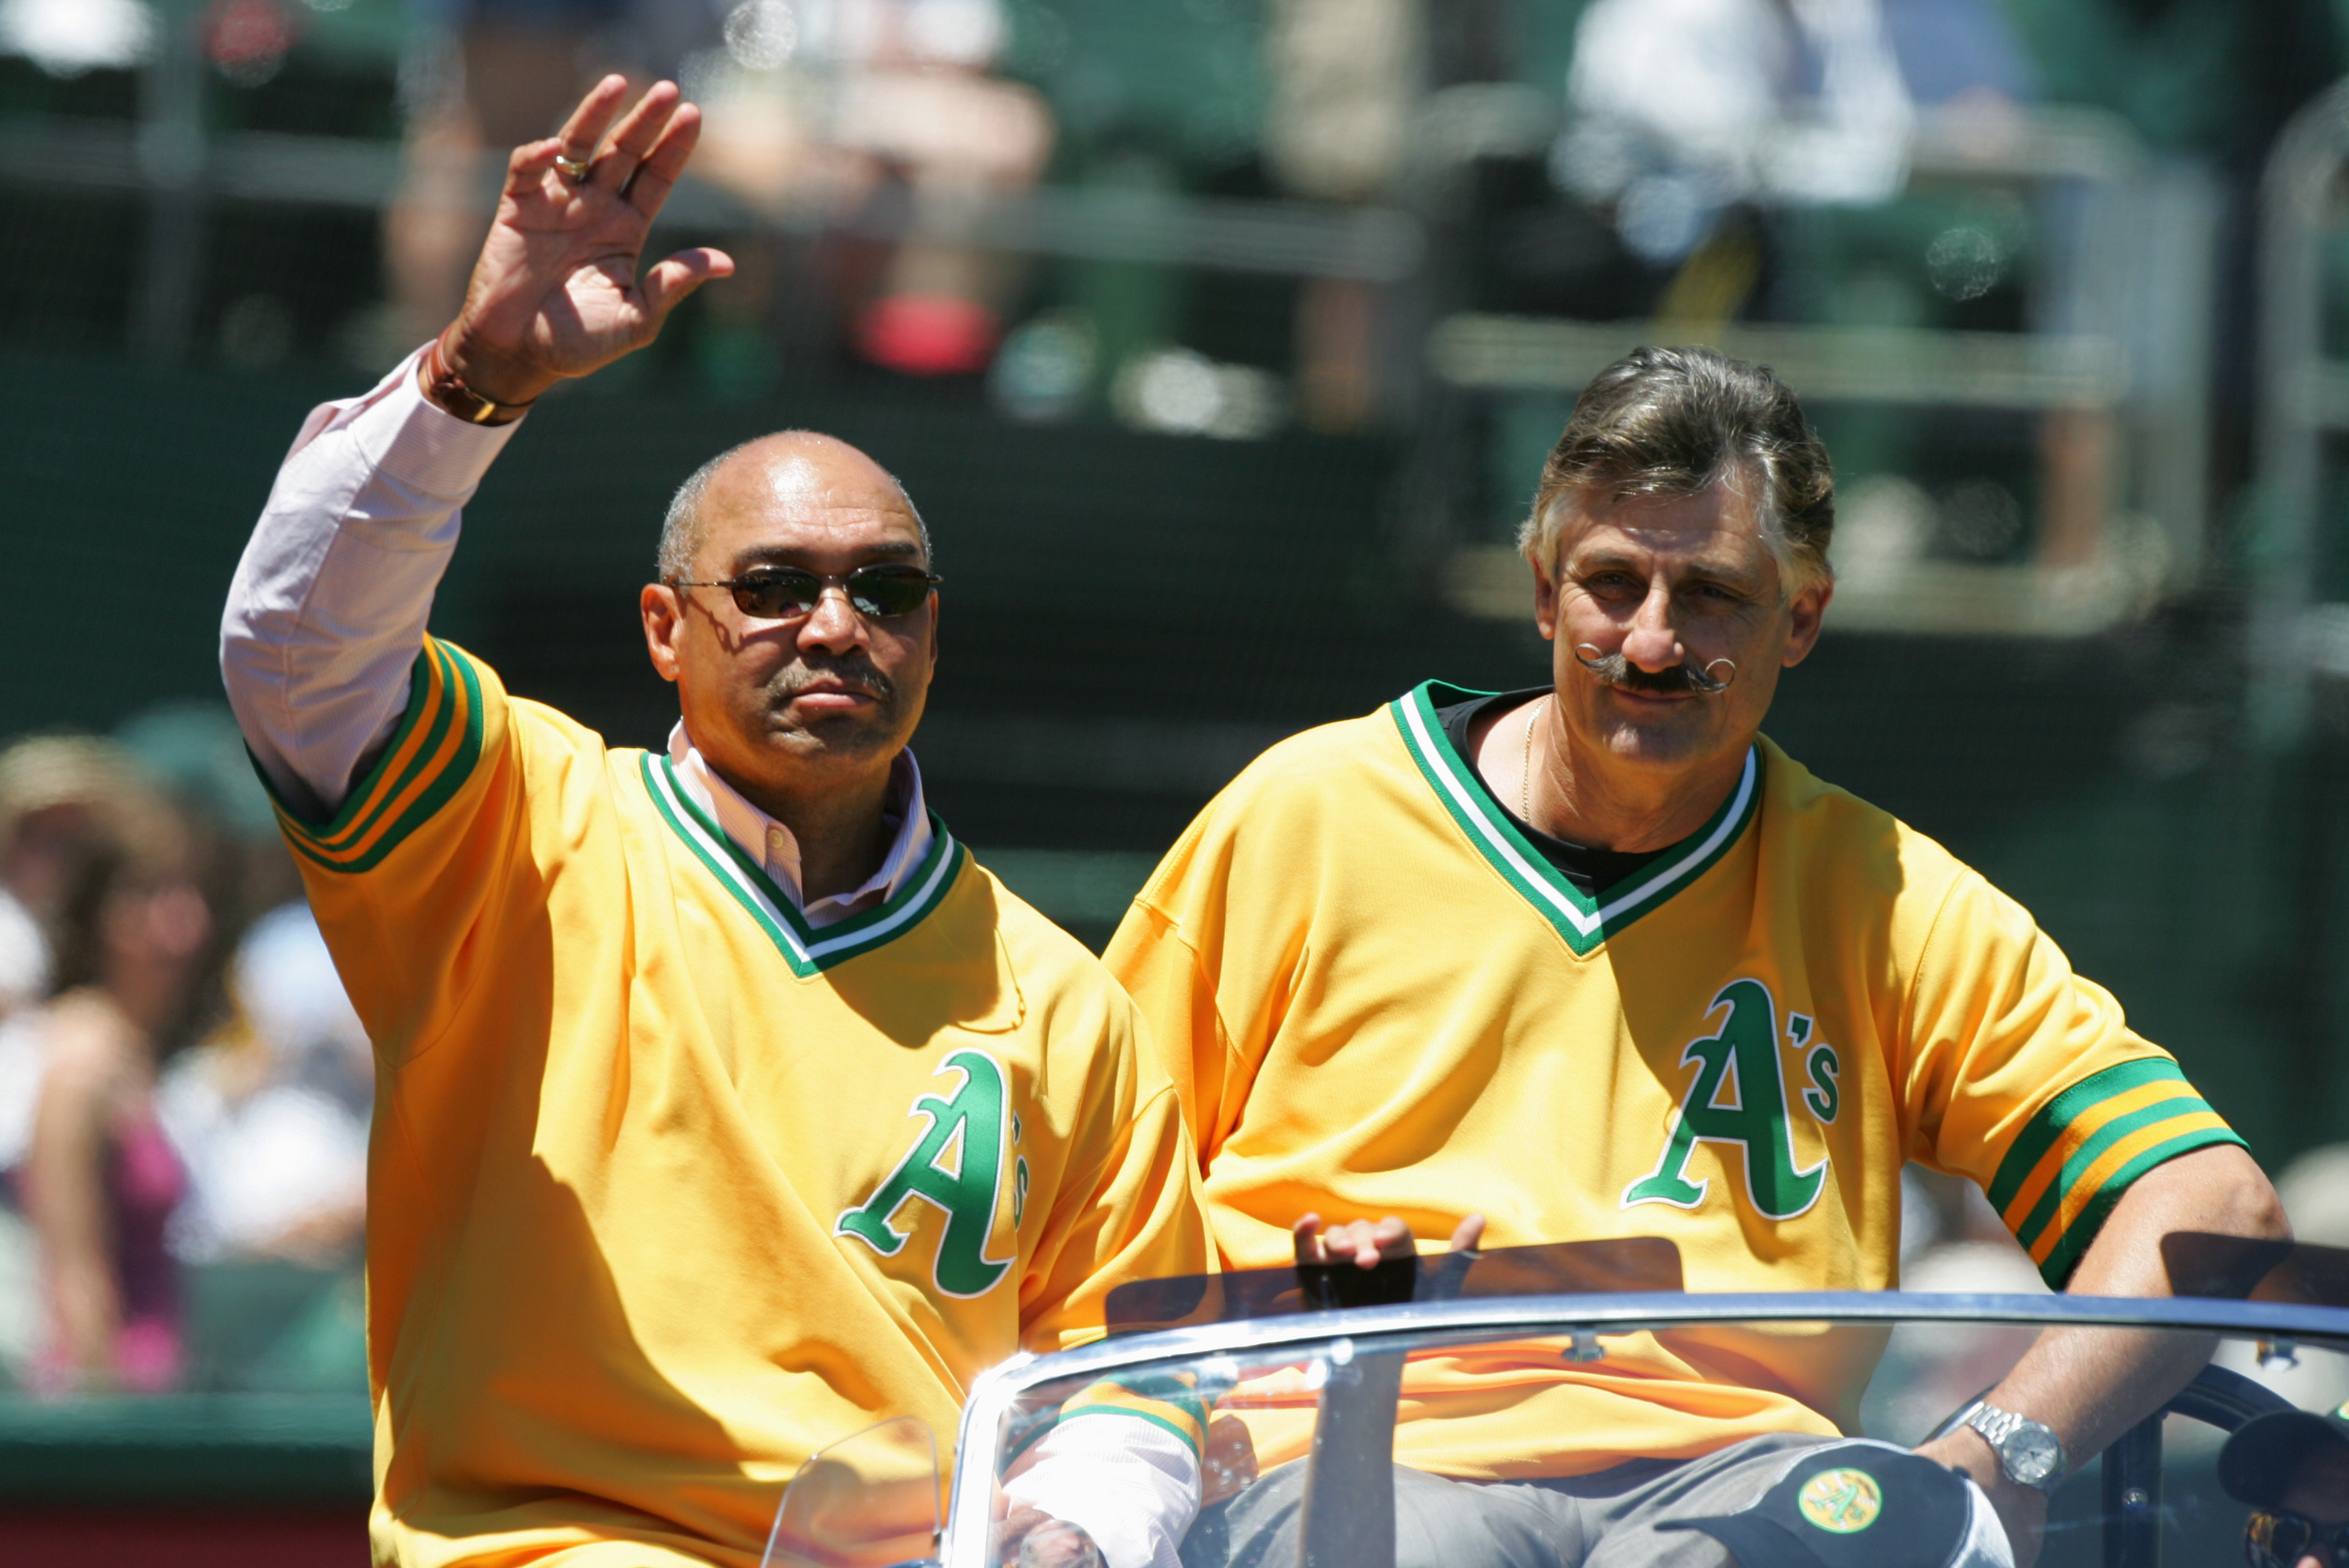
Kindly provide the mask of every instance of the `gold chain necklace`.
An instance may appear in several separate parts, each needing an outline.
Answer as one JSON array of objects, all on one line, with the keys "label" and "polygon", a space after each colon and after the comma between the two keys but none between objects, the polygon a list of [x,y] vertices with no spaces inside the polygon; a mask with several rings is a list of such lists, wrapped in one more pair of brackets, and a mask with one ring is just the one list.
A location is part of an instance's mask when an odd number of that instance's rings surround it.
[{"label": "gold chain necklace", "polygon": [[1535,703],[1527,705],[1528,717],[1526,725],[1521,769],[1521,818],[1528,826],[1532,826],[1530,806],[1531,750],[1536,721],[1542,703],[1547,698],[1537,698]]}]

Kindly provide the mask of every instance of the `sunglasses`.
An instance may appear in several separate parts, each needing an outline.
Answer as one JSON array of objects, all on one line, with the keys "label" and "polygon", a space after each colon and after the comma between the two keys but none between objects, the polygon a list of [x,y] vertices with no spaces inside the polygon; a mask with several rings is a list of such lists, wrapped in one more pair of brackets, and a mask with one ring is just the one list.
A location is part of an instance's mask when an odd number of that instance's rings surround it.
[{"label": "sunglasses", "polygon": [[868,618],[885,619],[905,615],[919,608],[942,578],[911,565],[876,565],[857,568],[843,575],[826,575],[790,567],[761,567],[728,580],[673,583],[672,587],[717,587],[730,590],[739,609],[747,616],[765,620],[791,620],[812,614],[828,587],[842,586],[852,607]]},{"label": "sunglasses", "polygon": [[2349,1568],[2349,1522],[2323,1526],[2301,1515],[2283,1511],[2252,1511],[2247,1520],[2244,1541],[2245,1560],[2250,1568],[2292,1568],[2312,1553],[2333,1568]]}]

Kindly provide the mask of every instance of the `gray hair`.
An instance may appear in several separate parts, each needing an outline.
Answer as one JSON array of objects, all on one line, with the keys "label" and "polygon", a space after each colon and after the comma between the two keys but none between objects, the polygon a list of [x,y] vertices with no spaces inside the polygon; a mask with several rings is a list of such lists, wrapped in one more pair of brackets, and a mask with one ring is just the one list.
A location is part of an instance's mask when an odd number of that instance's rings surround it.
[{"label": "gray hair", "polygon": [[1723,484],[1742,491],[1748,477],[1761,480],[1756,516],[1788,594],[1833,578],[1827,552],[1835,521],[1832,463],[1795,396],[1766,366],[1754,366],[1708,349],[1641,346],[1605,368],[1587,385],[1545,465],[1530,513],[1518,531],[1519,550],[1543,573],[1554,572],[1566,501],[1597,491],[1613,499],[1640,495],[1694,496]]},{"label": "gray hair", "polygon": [[[690,580],[695,558],[707,534],[699,512],[708,490],[716,474],[739,454],[772,436],[762,436],[738,444],[709,459],[688,476],[673,494],[663,521],[656,559],[657,581],[667,583]],[[902,481],[889,474],[916,522],[924,561],[934,563],[935,556],[926,525]],[[824,433],[795,428],[771,433],[775,436],[817,436]]]}]

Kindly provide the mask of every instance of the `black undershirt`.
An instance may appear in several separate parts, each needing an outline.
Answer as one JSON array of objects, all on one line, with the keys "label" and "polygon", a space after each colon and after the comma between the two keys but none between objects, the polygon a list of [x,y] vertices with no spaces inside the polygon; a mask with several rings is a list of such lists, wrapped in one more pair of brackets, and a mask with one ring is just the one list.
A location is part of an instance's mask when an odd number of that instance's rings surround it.
[{"label": "black undershirt", "polygon": [[1588,847],[1552,837],[1532,827],[1494,792],[1477,769],[1470,738],[1473,727],[1484,715],[1502,713],[1547,694],[1548,687],[1537,687],[1497,694],[1435,709],[1447,738],[1485,794],[1536,850],[1587,897],[1619,882],[1668,851],[1622,852]]}]

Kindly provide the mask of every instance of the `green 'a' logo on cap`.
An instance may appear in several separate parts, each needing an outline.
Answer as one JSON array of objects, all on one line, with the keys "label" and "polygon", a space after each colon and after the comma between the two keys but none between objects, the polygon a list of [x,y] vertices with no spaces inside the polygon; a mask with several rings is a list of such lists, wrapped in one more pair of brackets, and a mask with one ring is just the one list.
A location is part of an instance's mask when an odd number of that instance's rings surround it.
[{"label": "green 'a' logo on cap", "polygon": [[1823,1470],[1804,1483],[1796,1496],[1797,1509],[1806,1522],[1824,1531],[1838,1534],[1850,1534],[1864,1531],[1875,1522],[1882,1511],[1882,1492],[1877,1481],[1866,1472],[1851,1467]]}]

